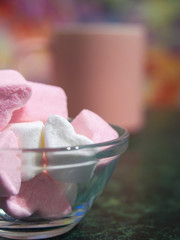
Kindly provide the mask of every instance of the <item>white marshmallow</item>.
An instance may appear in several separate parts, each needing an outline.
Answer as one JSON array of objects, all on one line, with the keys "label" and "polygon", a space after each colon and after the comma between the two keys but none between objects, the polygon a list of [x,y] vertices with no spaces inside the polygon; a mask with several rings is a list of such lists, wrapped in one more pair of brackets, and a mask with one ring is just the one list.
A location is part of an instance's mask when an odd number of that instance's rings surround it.
[{"label": "white marshmallow", "polygon": [[[80,149],[76,148],[77,149],[68,151],[68,150],[64,151],[48,152],[47,157],[48,162],[47,165],[47,169],[46,169],[53,179],[60,181],[70,182],[77,183],[81,183],[86,182],[90,180],[93,174],[95,167],[97,163],[97,159],[95,157],[97,150],[90,148],[84,149]],[[86,137],[82,135],[76,134],[72,125],[63,117],[56,115],[51,115],[48,119],[45,124],[44,132],[45,140],[45,147],[50,148],[58,148],[76,146],[92,144],[94,143]]]},{"label": "white marshmallow", "polygon": [[64,193],[69,202],[72,207],[75,202],[77,197],[77,193],[78,189],[77,188],[77,184],[73,183],[63,183],[62,185],[64,189]]},{"label": "white marshmallow", "polygon": [[[43,148],[44,146],[44,135],[43,131],[44,129],[44,125],[41,121],[37,121],[35,122],[14,123],[8,125],[8,128],[12,130],[18,139],[19,147],[22,148],[30,149],[35,148]],[[22,161],[22,176],[21,174],[22,181],[26,181],[29,180],[42,171],[42,162],[41,164],[42,157],[42,153],[40,152],[22,152],[22,157],[21,155]]]}]

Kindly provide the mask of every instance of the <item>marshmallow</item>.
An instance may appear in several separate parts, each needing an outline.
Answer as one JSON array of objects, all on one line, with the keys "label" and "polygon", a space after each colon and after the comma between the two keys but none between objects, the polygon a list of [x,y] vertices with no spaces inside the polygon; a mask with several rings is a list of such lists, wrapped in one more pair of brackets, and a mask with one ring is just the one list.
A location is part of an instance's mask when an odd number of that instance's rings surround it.
[{"label": "marshmallow", "polygon": [[[36,121],[34,122],[16,123],[8,125],[8,129],[12,130],[18,139],[19,145],[20,148],[33,149],[43,148],[44,146],[44,135],[43,137],[44,124],[40,121]],[[22,181],[26,181],[32,178],[36,175],[42,171],[42,152],[22,152],[21,159],[22,157]]]},{"label": "marshmallow", "polygon": [[77,184],[73,183],[61,183],[62,187],[63,185],[64,193],[65,195],[71,205],[71,207],[74,203],[77,197],[77,190],[78,192]]},{"label": "marshmallow", "polygon": [[[72,120],[72,124],[75,130],[78,134],[82,134],[86,136],[92,140],[96,143],[104,142],[107,141],[115,139],[119,137],[118,133],[104,120],[98,115],[93,112],[89,110],[84,109]],[[103,153],[106,157],[101,159],[96,166],[96,170],[98,169],[97,168],[106,166],[110,162],[116,159],[114,158],[116,157],[107,157],[107,155],[104,151],[108,151],[106,148],[108,147],[101,147],[100,149],[102,155]]]},{"label": "marshmallow", "polygon": [[[65,182],[60,182],[61,185],[65,195],[71,205],[71,207],[74,203],[76,199],[77,195],[77,184],[73,183]],[[43,154],[42,160],[43,164],[43,168],[44,172],[47,172],[46,165],[47,167],[47,161],[46,154]]]},{"label": "marshmallow", "polygon": [[37,217],[46,218],[44,219],[60,218],[65,216],[71,213],[71,207],[69,203],[64,194],[63,189],[61,185],[52,180],[48,175],[44,173],[37,174],[37,176],[30,180],[22,183],[19,194],[15,196],[11,196],[7,198],[1,199],[1,206],[6,213],[13,217],[18,218],[30,217],[34,213]]},{"label": "marshmallow", "polygon": [[13,70],[1,70],[0,73],[0,130],[1,130],[7,125],[11,118],[13,112],[18,109],[22,108],[27,102],[31,96],[31,88],[28,83],[23,77],[22,75],[17,72]]},{"label": "marshmallow", "polygon": [[10,130],[5,130],[2,132],[0,132],[0,197],[3,197],[18,194],[20,188],[21,182],[21,160],[18,155],[19,154],[18,150],[12,149],[10,148],[18,148],[18,142],[17,138],[14,133]]},{"label": "marshmallow", "polygon": [[42,121],[44,124],[47,119],[49,115],[56,114],[60,115],[66,118],[68,118],[67,107],[67,99],[64,90],[60,87],[43,84],[41,83],[29,82],[29,83],[32,88],[32,95],[28,103],[21,109],[14,112],[10,123],[25,122],[38,121]]},{"label": "marshmallow", "polygon": [[[91,140],[84,136],[76,134],[71,124],[64,118],[60,116],[56,115],[50,116],[45,124],[44,132],[45,140],[45,147],[50,148],[58,148],[67,147],[66,151],[57,150],[52,152],[46,152],[47,161],[47,165],[46,169],[53,179],[60,181],[64,181],[76,183],[81,183],[86,182],[90,180],[97,162],[95,155],[98,150],[90,148],[84,149],[79,149],[78,145],[85,145],[94,144]],[[73,150],[68,150],[69,146],[77,147]]]},{"label": "marshmallow", "polygon": [[107,141],[112,140],[118,138],[118,133],[104,120],[99,116],[93,112],[89,110],[84,109],[73,119],[71,123],[77,133],[85,136],[92,140],[93,142],[98,143]]}]

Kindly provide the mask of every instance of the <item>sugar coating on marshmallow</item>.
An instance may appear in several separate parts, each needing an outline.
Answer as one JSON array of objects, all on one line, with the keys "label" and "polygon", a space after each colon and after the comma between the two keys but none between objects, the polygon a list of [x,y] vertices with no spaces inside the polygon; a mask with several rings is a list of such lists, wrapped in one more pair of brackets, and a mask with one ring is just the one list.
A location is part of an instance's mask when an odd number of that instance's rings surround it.
[{"label": "sugar coating on marshmallow", "polygon": [[[36,122],[13,123],[8,125],[8,129],[12,130],[16,136],[18,140],[19,146],[20,148],[33,149],[43,148],[44,146],[44,126],[43,122],[39,121],[34,121]],[[32,151],[34,152],[23,152],[21,156],[22,158],[22,181],[26,181],[32,178],[38,173],[42,171],[42,152],[38,152]]]},{"label": "sugar coating on marshmallow", "polygon": [[93,144],[93,141],[82,135],[77,134],[74,130],[72,124],[64,118],[60,116],[56,115],[50,116],[45,124],[44,134],[45,138],[45,147],[50,148],[72,147],[77,147],[77,149],[69,151],[60,151],[48,152],[46,153],[47,161],[47,165],[46,169],[53,179],[59,181],[63,181],[75,183],[80,183],[84,182],[89,181],[92,176],[96,163],[97,165],[97,160],[95,156],[97,149],[92,148],[78,149],[78,146],[82,145],[86,145]]},{"label": "sugar coating on marshmallow", "polygon": [[65,197],[63,189],[61,185],[52,180],[48,175],[44,173],[37,174],[37,176],[30,180],[22,183],[19,194],[15,196],[12,196],[1,201],[1,205],[4,211],[8,214],[13,217],[18,218],[30,217],[34,212],[38,216],[46,219],[57,218],[63,217],[67,215],[71,212],[71,207],[66,197]]},{"label": "sugar coating on marshmallow", "polygon": [[118,133],[103,119],[98,115],[91,111],[86,109],[84,109],[73,119],[71,123],[77,133],[85,136],[92,140],[93,142],[98,143],[107,141],[112,140],[118,138]]},{"label": "sugar coating on marshmallow", "polygon": [[45,135],[45,147],[52,148],[64,147],[81,145],[92,144],[93,144],[93,141],[82,135],[76,134],[73,127],[70,122],[69,122],[63,117],[56,115],[50,115],[48,119],[45,124],[44,137]]},{"label": "sugar coating on marshmallow", "polygon": [[68,118],[67,104],[67,98],[65,93],[63,89],[59,87],[40,83],[30,82],[29,83],[32,89],[32,95],[28,103],[21,109],[14,112],[10,123],[25,122],[38,121],[42,121],[44,124],[48,118],[49,115],[56,114],[60,115],[66,118]]},{"label": "sugar coating on marshmallow", "polygon": [[[19,153],[17,149],[18,147],[18,140],[13,131],[9,130],[5,130],[2,132],[0,132],[0,197],[2,197],[19,194],[18,193],[20,188],[21,182],[21,160],[19,156]],[[11,150],[8,149],[15,148]]]},{"label": "sugar coating on marshmallow", "polygon": [[13,70],[1,70],[0,73],[0,130],[2,130],[8,124],[11,119],[12,113],[16,110],[22,108],[27,102],[30,98],[32,93],[31,88],[28,83],[23,77],[21,74]]}]

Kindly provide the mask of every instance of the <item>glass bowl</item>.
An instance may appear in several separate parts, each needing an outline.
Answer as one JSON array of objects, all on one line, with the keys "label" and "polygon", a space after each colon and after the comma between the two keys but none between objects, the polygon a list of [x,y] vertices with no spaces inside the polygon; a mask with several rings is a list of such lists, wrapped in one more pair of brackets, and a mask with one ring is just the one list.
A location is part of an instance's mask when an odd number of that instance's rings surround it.
[{"label": "glass bowl", "polygon": [[[0,155],[6,156],[12,158],[16,155],[21,155],[24,161],[30,161],[30,157],[36,156],[41,157],[41,165],[33,160],[33,164],[24,167],[24,174],[27,174],[28,180],[21,182],[21,186],[20,191],[17,196],[4,197],[0,197],[0,236],[13,239],[42,239],[64,234],[70,230],[87,214],[94,202],[99,196],[110,178],[117,163],[121,155],[128,148],[129,133],[123,128],[111,125],[119,134],[119,138],[109,141],[97,144],[51,149],[0,149]],[[23,209],[29,210],[22,214],[21,211]],[[23,197],[27,200],[24,204]],[[20,214],[19,209],[16,205],[20,206]]]}]

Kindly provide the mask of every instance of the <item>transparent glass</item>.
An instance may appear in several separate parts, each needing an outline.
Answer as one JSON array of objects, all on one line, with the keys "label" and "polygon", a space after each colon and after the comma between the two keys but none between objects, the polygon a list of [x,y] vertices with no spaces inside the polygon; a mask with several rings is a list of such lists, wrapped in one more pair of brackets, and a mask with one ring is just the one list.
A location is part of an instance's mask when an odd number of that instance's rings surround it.
[{"label": "transparent glass", "polygon": [[[38,176],[47,176],[56,184],[61,188],[61,194],[67,199],[69,206],[68,210],[63,208],[64,200],[61,200],[53,202],[56,194],[48,185],[49,183],[44,182],[43,188],[39,191],[37,186],[39,182],[35,184],[35,186],[31,188],[31,191],[36,191],[36,194],[39,194],[40,198],[33,200],[43,211],[37,210],[28,216],[21,217],[17,217],[7,211],[2,202],[4,201],[4,197],[0,197],[0,236],[13,239],[42,239],[60,235],[72,229],[87,213],[91,208],[92,205],[102,192],[106,184],[110,178],[117,163],[122,153],[125,152],[128,146],[129,134],[126,130],[120,127],[113,126],[115,130],[119,133],[119,138],[106,142],[83,146],[76,146],[64,148],[48,149],[0,149],[0,154],[7,155],[13,158],[15,154],[23,154],[23,159],[29,158],[28,154],[39,154],[42,158],[43,167],[39,167],[39,165],[33,164],[30,171],[32,171],[34,175],[30,180],[20,183],[27,187],[27,182]],[[56,209],[54,204],[57,204],[57,212]],[[39,199],[42,203],[37,203]]]}]

